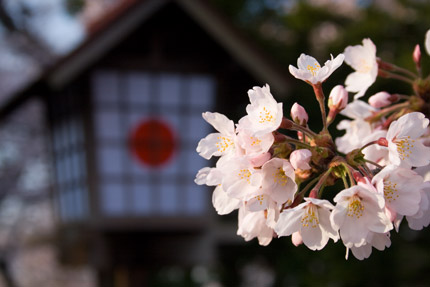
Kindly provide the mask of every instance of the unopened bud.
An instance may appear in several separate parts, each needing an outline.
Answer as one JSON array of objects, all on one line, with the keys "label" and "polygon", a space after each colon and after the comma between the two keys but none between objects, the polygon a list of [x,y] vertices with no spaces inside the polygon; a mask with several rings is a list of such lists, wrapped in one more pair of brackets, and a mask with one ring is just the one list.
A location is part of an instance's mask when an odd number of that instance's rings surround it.
[{"label": "unopened bud", "polygon": [[296,247],[302,244],[303,242],[303,240],[301,235],[298,231],[293,233],[291,238],[292,242]]},{"label": "unopened bud", "polygon": [[382,137],[377,140],[377,144],[381,146],[388,147],[388,140],[386,138]]},{"label": "unopened bud", "polygon": [[264,153],[252,158],[250,161],[251,165],[254,167],[259,167],[261,166],[271,158],[271,154],[269,152],[265,152],[267,153]]},{"label": "unopened bud", "polygon": [[371,96],[368,100],[369,103],[372,107],[379,108],[385,107],[391,104],[392,103],[390,94],[384,91],[380,92],[379,92]]},{"label": "unopened bud", "polygon": [[290,162],[294,169],[308,170],[312,167],[309,164],[312,154],[311,150],[305,149],[299,149],[301,150],[296,150],[291,153],[289,158]]},{"label": "unopened bud", "polygon": [[298,103],[294,103],[291,109],[291,117],[295,123],[296,123],[302,126],[306,126],[308,121],[308,115],[304,108],[300,105]]},{"label": "unopened bud", "polygon": [[345,88],[341,85],[336,85],[331,91],[329,96],[328,105],[330,109],[335,109],[339,111],[344,109],[346,106],[348,102],[348,93]]},{"label": "unopened bud", "polygon": [[419,44],[418,43],[415,47],[414,51],[412,57],[413,55],[413,60],[415,63],[417,68],[420,68],[421,66],[420,62],[421,60],[421,52]]}]

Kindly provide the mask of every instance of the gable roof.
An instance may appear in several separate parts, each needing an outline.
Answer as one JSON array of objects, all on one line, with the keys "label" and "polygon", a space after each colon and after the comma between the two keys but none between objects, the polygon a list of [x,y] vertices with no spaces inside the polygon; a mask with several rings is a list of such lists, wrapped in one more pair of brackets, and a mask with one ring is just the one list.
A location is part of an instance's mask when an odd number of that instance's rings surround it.
[{"label": "gable roof", "polygon": [[41,88],[58,89],[71,81],[87,68],[101,58],[156,12],[170,2],[175,2],[196,22],[226,50],[241,65],[252,75],[261,81],[270,83],[272,90],[279,95],[285,95],[288,90],[288,74],[262,52],[241,33],[225,18],[214,9],[207,1],[201,0],[124,0],[120,6],[113,10],[100,20],[92,25],[89,31],[89,37],[81,45],[51,68],[32,84],[26,87],[19,93],[4,103],[0,103],[0,117],[7,113],[26,98],[33,94]]}]

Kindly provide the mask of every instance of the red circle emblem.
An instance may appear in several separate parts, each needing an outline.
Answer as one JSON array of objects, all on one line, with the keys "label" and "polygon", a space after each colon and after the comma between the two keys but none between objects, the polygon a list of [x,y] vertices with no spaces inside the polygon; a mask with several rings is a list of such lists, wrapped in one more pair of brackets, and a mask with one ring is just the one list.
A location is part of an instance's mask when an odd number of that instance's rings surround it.
[{"label": "red circle emblem", "polygon": [[174,135],[169,125],[162,121],[155,119],[150,119],[142,122],[134,129],[131,135],[131,149],[133,153],[140,162],[153,167],[157,167],[169,161],[172,157],[174,153],[176,144]]}]

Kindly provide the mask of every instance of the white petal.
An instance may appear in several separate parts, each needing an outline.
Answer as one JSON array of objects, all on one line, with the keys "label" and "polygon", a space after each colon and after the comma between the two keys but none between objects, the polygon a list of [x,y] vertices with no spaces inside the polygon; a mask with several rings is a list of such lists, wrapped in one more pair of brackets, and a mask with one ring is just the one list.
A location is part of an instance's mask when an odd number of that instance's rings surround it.
[{"label": "white petal", "polygon": [[325,234],[323,234],[323,233],[320,226],[318,225],[314,227],[309,225],[310,226],[302,226],[300,232],[302,236],[303,242],[309,249],[314,250],[320,250],[327,244],[329,237]]},{"label": "white petal", "polygon": [[218,113],[217,113],[206,112],[202,114],[203,118],[210,124],[219,132],[224,135],[232,136],[235,134],[234,127],[234,122],[228,119],[225,115]]},{"label": "white petal", "polygon": [[303,208],[303,203],[295,208],[291,209],[287,209],[283,211],[280,215],[277,223],[275,227],[275,231],[278,235],[279,237],[284,236],[288,236],[292,234],[297,231],[299,231],[302,224],[301,221],[302,215],[304,211]]},{"label": "white petal", "polygon": [[229,197],[222,188],[221,186],[217,186],[214,191],[212,197],[212,202],[215,209],[219,215],[223,215],[231,213],[234,210],[239,208],[241,204],[241,201],[234,198]]},{"label": "white petal", "polygon": [[[210,159],[213,156],[220,156],[227,153],[231,152],[234,146],[233,142],[230,138],[224,137],[219,133],[213,133],[208,135],[204,138],[200,140],[196,149],[200,156],[206,159]],[[221,142],[222,146],[218,146]]]},{"label": "white petal", "polygon": [[367,258],[371,255],[372,249],[372,248],[371,244],[366,244],[359,247],[355,247],[353,246],[350,248],[353,254],[357,259],[362,260]]}]

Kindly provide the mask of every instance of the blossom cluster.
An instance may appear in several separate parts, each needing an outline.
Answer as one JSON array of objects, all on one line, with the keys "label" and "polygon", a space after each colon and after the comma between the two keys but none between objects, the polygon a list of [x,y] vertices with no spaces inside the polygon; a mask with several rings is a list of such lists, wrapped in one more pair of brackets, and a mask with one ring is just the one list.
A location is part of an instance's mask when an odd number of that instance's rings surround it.
[{"label": "blossom cluster", "polygon": [[[308,127],[309,117],[304,107],[296,103],[290,109],[290,118],[284,117],[282,104],[275,101],[268,85],[248,90],[249,102],[245,115],[236,123],[219,113],[204,112],[202,117],[217,130],[198,142],[197,152],[206,159],[219,156],[215,167],[205,167],[198,171],[195,182],[214,187],[212,202],[218,214],[223,215],[238,209],[238,234],[246,240],[257,238],[260,245],[267,245],[276,237],[290,236],[294,245],[305,244],[310,250],[322,250],[331,238],[336,243],[339,239],[357,259],[369,258],[373,248],[382,250],[391,245],[390,232],[398,229],[404,218],[411,229],[419,230],[430,225],[430,135],[429,120],[430,76],[422,77],[420,45],[416,46],[412,54],[416,67],[416,73],[383,61],[376,56],[377,50],[371,39],[364,39],[361,45],[349,46],[339,55],[330,59],[323,66],[313,57],[303,54],[298,58],[297,67],[290,65],[289,70],[293,76],[311,85],[320,107],[323,127],[318,133]],[[379,76],[411,83],[412,95],[393,94],[383,91],[373,95],[365,102],[360,99]],[[345,79],[345,86],[339,84],[333,88],[326,103],[322,84],[344,61],[355,70]],[[328,128],[339,113],[348,118],[339,122],[337,128],[346,132],[343,136],[333,140]],[[425,36],[425,49],[430,56],[430,29]],[[294,131],[297,137],[287,136],[282,130]],[[338,190],[331,188],[339,180],[343,188]],[[352,101],[348,101],[349,93],[354,93]]]}]

